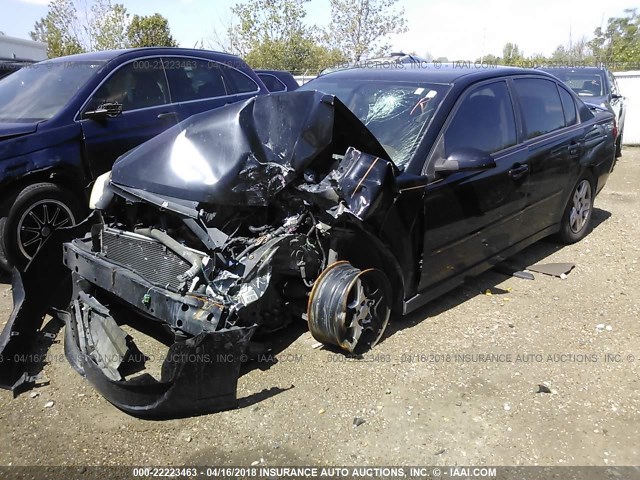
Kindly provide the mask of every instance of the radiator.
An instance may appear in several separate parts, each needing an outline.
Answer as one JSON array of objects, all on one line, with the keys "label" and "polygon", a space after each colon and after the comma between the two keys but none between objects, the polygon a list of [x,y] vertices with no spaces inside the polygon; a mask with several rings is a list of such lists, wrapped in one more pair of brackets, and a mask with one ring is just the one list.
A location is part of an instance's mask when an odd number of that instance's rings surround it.
[{"label": "radiator", "polygon": [[150,282],[163,287],[168,285],[177,289],[180,283],[176,278],[189,269],[191,265],[156,240],[148,239],[139,235],[120,232],[105,228],[102,239],[102,251],[106,258],[133,271]]}]

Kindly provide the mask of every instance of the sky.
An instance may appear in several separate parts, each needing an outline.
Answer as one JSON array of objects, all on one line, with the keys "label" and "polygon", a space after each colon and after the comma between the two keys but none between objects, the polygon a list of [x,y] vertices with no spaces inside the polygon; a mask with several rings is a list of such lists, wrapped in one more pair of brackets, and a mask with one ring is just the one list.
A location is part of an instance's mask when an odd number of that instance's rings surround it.
[{"label": "sky", "polygon": [[[550,55],[557,46],[584,36],[590,38],[597,26],[605,26],[609,17],[623,16],[625,8],[637,6],[634,0],[535,0],[529,3],[503,0],[400,0],[398,4],[404,7],[408,24],[408,32],[389,38],[394,51],[415,52],[420,55],[429,53],[435,57],[445,56],[452,60],[473,60],[487,54],[501,55],[502,48],[506,42],[516,43],[526,56],[538,53]],[[213,37],[214,30],[221,31],[231,17],[230,9],[238,0],[112,0],[118,3],[123,3],[131,14],[150,15],[157,12],[168,18],[173,35],[183,47],[192,47],[204,40],[205,48]],[[13,37],[27,38],[35,22],[46,14],[48,0],[0,0],[2,11],[0,15],[0,31]],[[307,8],[308,23],[325,26],[330,22],[329,0],[311,0]]]}]

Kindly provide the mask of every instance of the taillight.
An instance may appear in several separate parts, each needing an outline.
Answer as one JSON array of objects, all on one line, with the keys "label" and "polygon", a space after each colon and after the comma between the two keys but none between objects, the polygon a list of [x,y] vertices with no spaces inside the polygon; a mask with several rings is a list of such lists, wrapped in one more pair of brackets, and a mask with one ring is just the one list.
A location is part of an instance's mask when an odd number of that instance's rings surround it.
[{"label": "taillight", "polygon": [[614,116],[613,123],[613,134],[614,140],[617,140],[618,132],[617,124],[616,119]]}]

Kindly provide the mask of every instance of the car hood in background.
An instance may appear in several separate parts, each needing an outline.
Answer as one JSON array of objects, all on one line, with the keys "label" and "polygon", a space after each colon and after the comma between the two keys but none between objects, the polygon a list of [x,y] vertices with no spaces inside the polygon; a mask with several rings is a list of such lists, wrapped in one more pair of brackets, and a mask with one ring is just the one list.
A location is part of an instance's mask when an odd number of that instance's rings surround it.
[{"label": "car hood in background", "polygon": [[35,132],[37,130],[38,122],[26,123],[5,123],[0,121],[0,140],[27,134]]},{"label": "car hood in background", "polygon": [[609,102],[606,96],[599,97],[591,96],[580,96],[579,94],[579,97],[584,103],[596,105],[601,107],[604,105],[603,104],[608,106],[603,108],[608,108]]},{"label": "car hood in background", "polygon": [[193,116],[122,156],[114,164],[111,181],[115,185],[146,191],[157,195],[217,205],[267,205],[272,197],[296,179],[329,171],[334,163],[333,154],[344,154],[349,146],[391,162],[390,157],[369,130],[336,97],[313,91],[297,91],[260,96]]}]

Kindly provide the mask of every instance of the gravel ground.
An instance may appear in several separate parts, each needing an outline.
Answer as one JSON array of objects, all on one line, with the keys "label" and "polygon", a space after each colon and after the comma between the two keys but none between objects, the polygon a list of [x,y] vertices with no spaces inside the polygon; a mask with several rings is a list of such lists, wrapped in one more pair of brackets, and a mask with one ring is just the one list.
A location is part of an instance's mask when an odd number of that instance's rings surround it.
[{"label": "gravel ground", "polygon": [[[540,242],[515,257],[524,265],[540,262],[576,262],[576,267],[564,280],[537,274],[534,282],[488,272],[404,319],[392,319],[384,340],[360,361],[328,350],[312,348],[316,341],[302,327],[292,329],[275,345],[277,361],[250,365],[239,381],[240,409],[210,415],[169,421],[145,421],[123,414],[98,395],[63,359],[62,334],[52,322],[46,328],[58,335],[50,350],[51,360],[42,373],[48,384],[12,399],[10,392],[0,392],[0,465],[249,465],[256,461],[266,465],[397,465],[634,465],[640,457],[640,283],[638,274],[640,253],[640,149],[627,148],[597,201],[594,231],[579,244],[562,248],[550,242]],[[0,285],[0,318],[6,319],[12,309],[10,284]],[[550,393],[537,393],[544,383]]]}]

